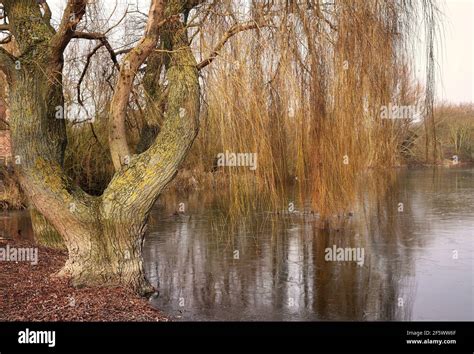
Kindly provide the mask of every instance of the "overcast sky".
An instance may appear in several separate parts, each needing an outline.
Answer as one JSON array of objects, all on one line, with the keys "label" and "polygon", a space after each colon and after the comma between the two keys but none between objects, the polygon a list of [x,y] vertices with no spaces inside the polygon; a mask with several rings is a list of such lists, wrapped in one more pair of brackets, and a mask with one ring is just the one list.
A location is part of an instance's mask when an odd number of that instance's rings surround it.
[{"label": "overcast sky", "polygon": [[[444,14],[442,26],[443,30],[443,40],[436,59],[438,64],[437,71],[437,83],[436,92],[438,101],[445,101],[457,103],[462,102],[474,102],[474,90],[473,86],[474,78],[474,63],[473,59],[474,37],[474,0],[438,0],[440,7]],[[59,17],[59,10],[64,8],[65,0],[50,0],[49,3],[53,10],[55,17]],[[150,0],[118,0],[121,4],[138,2],[140,6],[148,4]],[[423,54],[416,54],[423,59]]]},{"label": "overcast sky", "polygon": [[444,39],[442,51],[438,55],[439,69],[440,79],[437,86],[437,95],[439,100],[444,100],[452,102],[474,102],[474,90],[473,86],[474,78],[474,63],[473,59],[474,37],[474,0],[446,0],[440,5],[445,15],[443,26],[444,30]]}]

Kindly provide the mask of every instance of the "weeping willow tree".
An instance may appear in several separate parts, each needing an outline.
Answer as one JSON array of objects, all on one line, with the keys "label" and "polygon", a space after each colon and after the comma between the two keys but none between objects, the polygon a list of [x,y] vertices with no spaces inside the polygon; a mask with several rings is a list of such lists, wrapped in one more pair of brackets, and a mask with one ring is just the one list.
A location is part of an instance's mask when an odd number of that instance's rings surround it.
[{"label": "weeping willow tree", "polygon": [[[199,136],[187,161],[190,169],[209,169],[213,156],[222,151],[257,152],[259,168],[254,172],[232,169],[226,171],[231,205],[235,205],[238,213],[255,208],[257,201],[254,195],[267,196],[271,203],[283,206],[282,196],[287,195],[286,186],[295,183],[300,187],[302,199],[310,197],[314,206],[324,217],[348,208],[353,197],[358,176],[366,169],[392,167],[402,163],[401,146],[416,119],[422,119],[428,132],[427,147],[435,157],[436,141],[432,110],[434,91],[433,58],[438,10],[432,1],[369,1],[257,1],[220,4],[215,12],[209,13],[196,36],[196,50],[213,54],[213,47],[238,29],[242,19],[254,19],[257,28],[253,31],[245,31],[229,41],[219,54],[219,59],[203,71],[204,121],[206,128]],[[427,61],[425,91],[421,90],[420,78],[413,75],[417,43],[425,35]],[[395,107],[409,114],[385,116],[381,112]]]},{"label": "weeping willow tree", "polygon": [[[16,51],[0,49],[0,68],[8,80],[10,117],[14,154],[22,161],[17,167],[18,178],[39,218],[61,236],[70,256],[58,275],[70,277],[75,285],[125,285],[143,294],[153,291],[144,275],[142,264],[142,246],[150,209],[186,158],[188,167],[210,167],[217,152],[229,151],[258,153],[258,168],[244,179],[232,171],[228,173],[233,203],[255,205],[247,193],[265,191],[275,200],[284,195],[287,182],[296,180],[311,187],[314,202],[321,212],[341,208],[352,195],[352,186],[357,173],[370,166],[391,163],[396,159],[398,139],[407,122],[382,119],[379,113],[383,105],[412,104],[418,98],[407,93],[408,81],[400,72],[410,63],[409,40],[418,21],[437,11],[431,1],[252,1],[222,2],[191,0],[151,0],[147,14],[140,11],[126,11],[112,27],[104,20],[105,3],[69,0],[57,25],[47,1],[25,0],[2,0],[4,23],[0,28],[16,46]],[[93,170],[107,164],[103,185],[90,192],[64,162],[69,160],[84,161],[84,152],[74,151],[90,143],[80,143],[86,129],[98,153],[86,155]],[[98,107],[99,123],[64,120],[66,102],[85,108]],[[191,153],[191,147],[201,125],[201,134]],[[113,29],[122,29],[113,39]],[[432,29],[434,25],[430,19],[426,27]],[[95,129],[102,126],[102,137]]]}]

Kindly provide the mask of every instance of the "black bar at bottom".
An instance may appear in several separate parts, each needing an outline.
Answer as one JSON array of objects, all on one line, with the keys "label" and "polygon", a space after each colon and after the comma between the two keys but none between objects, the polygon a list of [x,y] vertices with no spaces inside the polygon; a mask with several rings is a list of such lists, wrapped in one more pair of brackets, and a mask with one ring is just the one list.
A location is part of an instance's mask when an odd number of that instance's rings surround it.
[{"label": "black bar at bottom", "polygon": [[[290,353],[307,352],[427,352],[474,353],[474,322],[313,322],[289,322],[285,323],[267,322],[206,322],[141,323],[15,323],[0,323],[0,354],[15,352],[49,352],[53,353],[74,352],[127,352],[131,353],[148,352],[202,352],[211,353],[234,352],[286,352]],[[19,344],[20,336],[24,342],[28,333],[33,340],[44,338],[46,342],[47,334],[43,331],[55,331],[53,348],[45,344]]]}]

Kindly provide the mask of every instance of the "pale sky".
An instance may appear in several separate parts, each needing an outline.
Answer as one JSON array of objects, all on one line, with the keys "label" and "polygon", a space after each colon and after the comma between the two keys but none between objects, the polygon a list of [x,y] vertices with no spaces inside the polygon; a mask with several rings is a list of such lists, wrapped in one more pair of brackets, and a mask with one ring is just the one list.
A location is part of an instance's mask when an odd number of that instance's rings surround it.
[{"label": "pale sky", "polygon": [[[436,94],[438,102],[442,100],[455,103],[468,102],[474,102],[474,63],[473,59],[474,37],[474,0],[438,0],[439,7],[444,14],[442,25],[442,42],[436,58],[437,64],[437,77]],[[53,10],[55,19],[60,16],[59,10],[64,8],[65,0],[49,0],[48,2]],[[148,4],[150,0],[119,0],[119,4],[134,3],[138,3],[141,7]],[[417,54],[417,62],[422,61],[424,54]],[[114,0],[109,3],[115,3]],[[420,77],[422,81],[425,79]]]},{"label": "pale sky", "polygon": [[444,14],[443,28],[444,36],[442,44],[442,49],[438,54],[437,60],[439,65],[438,72],[437,96],[438,100],[444,100],[455,103],[464,102],[474,102],[474,63],[473,59],[474,37],[474,0],[445,0],[439,3]]}]

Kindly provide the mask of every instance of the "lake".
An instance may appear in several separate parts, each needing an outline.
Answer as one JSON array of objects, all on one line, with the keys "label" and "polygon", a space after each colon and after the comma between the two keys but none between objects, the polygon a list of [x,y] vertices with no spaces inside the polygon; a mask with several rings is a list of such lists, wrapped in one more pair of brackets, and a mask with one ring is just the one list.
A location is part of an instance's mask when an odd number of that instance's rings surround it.
[{"label": "lake", "polygon": [[[154,301],[154,305],[179,319],[190,320],[464,320],[473,320],[474,246],[474,169],[417,169],[400,171],[386,193],[370,198],[372,185],[368,182],[359,206],[351,217],[346,215],[343,228],[329,231],[320,229],[315,216],[302,210],[284,215],[263,211],[246,220],[228,225],[219,214],[219,204],[215,200],[194,195],[184,200],[176,199],[176,204],[185,203],[188,216],[175,216],[165,212],[165,206],[159,203],[153,213],[150,233],[145,243],[145,260],[148,277],[160,290],[160,297]],[[326,261],[326,250],[335,247],[364,249],[364,261],[362,266],[350,261]]]},{"label": "lake", "polygon": [[[234,220],[224,218],[219,197],[198,191],[187,196],[160,199],[152,212],[144,252],[146,274],[151,282],[161,293],[151,304],[177,320],[270,320],[299,321],[332,320],[474,320],[474,169],[402,169],[382,188],[371,178],[367,178],[351,213],[337,217],[340,226],[330,230],[320,228],[317,215],[312,214],[308,205],[300,206],[296,203],[294,212],[278,213],[271,210],[260,210],[247,217]],[[1,233],[26,238],[32,237],[28,212],[1,212],[0,221]],[[174,215],[180,206],[184,206],[187,213]]]}]

